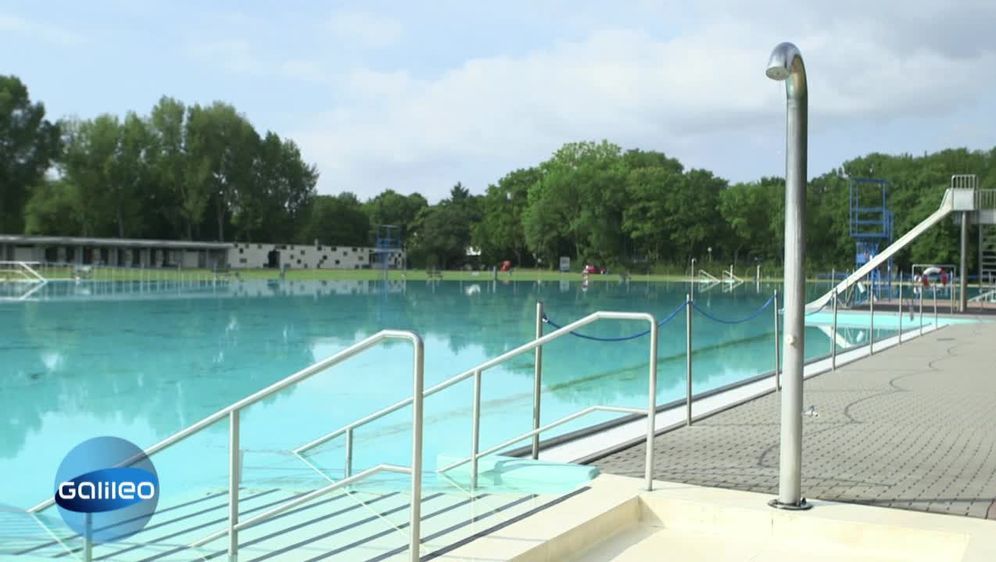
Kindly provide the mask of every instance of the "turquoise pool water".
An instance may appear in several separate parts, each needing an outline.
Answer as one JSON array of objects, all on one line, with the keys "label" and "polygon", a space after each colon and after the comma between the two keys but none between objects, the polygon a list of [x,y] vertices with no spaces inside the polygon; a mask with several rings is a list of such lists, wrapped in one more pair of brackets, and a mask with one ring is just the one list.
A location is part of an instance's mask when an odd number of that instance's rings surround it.
[{"label": "turquoise pool water", "polygon": [[[562,324],[597,310],[648,311],[662,318],[683,301],[689,286],[679,283],[594,283],[586,289],[575,283],[496,283],[482,282],[252,282],[184,287],[115,283],[51,284],[27,302],[0,302],[0,472],[5,478],[0,503],[25,508],[49,496],[57,465],[68,450],[89,437],[114,434],[146,447],[214,411],[386,327],[420,332],[425,341],[427,387],[530,340],[532,336],[536,300],[544,301],[549,318]],[[286,451],[411,394],[410,347],[399,343],[374,349],[246,410],[242,419],[242,445],[247,451],[243,478],[295,478],[302,466]],[[645,407],[647,383],[647,337],[625,342],[595,342],[569,337],[548,345],[544,357],[543,419],[545,423],[592,405]],[[731,326],[696,314],[693,324],[695,391],[708,390],[772,370],[773,362],[772,312],[770,307],[753,320]],[[482,449],[531,428],[532,354],[528,354],[485,373],[483,388]],[[226,478],[227,423],[223,422],[154,457],[164,493],[217,485]],[[470,449],[471,382],[466,381],[426,400],[425,466],[431,471],[438,456],[465,457]],[[404,410],[356,432],[354,471],[381,462],[408,463],[410,411]],[[660,330],[658,403],[682,398],[685,387],[684,316],[683,312]],[[775,286],[741,285],[730,292],[720,285],[697,296],[698,305],[719,318],[746,318],[769,299]],[[805,332],[808,358],[830,354],[830,337],[815,318]],[[330,474],[342,474],[342,440],[318,449],[312,460]],[[618,337],[645,329],[640,323],[606,322],[585,328],[587,334]],[[841,332],[844,344],[863,343],[870,334],[858,323]],[[561,430],[568,431],[615,417],[593,415]],[[876,339],[893,335],[895,326],[876,325]],[[827,287],[811,287],[814,296]]]}]

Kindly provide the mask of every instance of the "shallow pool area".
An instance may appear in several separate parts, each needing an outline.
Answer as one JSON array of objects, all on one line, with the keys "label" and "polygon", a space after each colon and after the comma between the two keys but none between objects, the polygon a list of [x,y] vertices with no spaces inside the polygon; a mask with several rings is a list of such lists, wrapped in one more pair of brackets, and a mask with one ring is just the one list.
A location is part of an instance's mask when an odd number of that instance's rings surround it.
[{"label": "shallow pool area", "polygon": [[[9,481],[0,492],[0,503],[26,508],[50,496],[57,466],[67,451],[86,438],[111,434],[147,447],[231,403],[384,328],[412,330],[424,337],[426,386],[433,385],[533,338],[536,300],[543,301],[549,319],[562,325],[598,310],[651,312],[662,321],[685,302],[688,283],[645,283],[497,282],[483,279],[479,282],[261,281],[177,287],[123,282],[51,283],[29,301],[0,303],[0,413],[0,471]],[[301,462],[287,451],[411,394],[411,347],[399,343],[380,346],[247,409],[242,416],[243,481],[277,481],[308,490],[315,482],[300,477]],[[774,364],[774,311],[769,301],[776,286],[745,284],[697,291],[693,321],[694,389],[697,394],[770,372]],[[647,336],[622,342],[565,337],[545,347],[541,420],[548,422],[594,405],[645,407],[647,399]],[[533,355],[527,354],[484,373],[482,395],[481,449],[532,429]],[[186,493],[223,485],[227,476],[227,423],[220,423],[153,457],[164,493]],[[433,472],[439,458],[463,458],[471,453],[471,381],[466,381],[426,399],[424,448],[427,473]],[[410,410],[403,409],[359,430],[354,437],[353,471],[384,462],[407,464],[410,444]],[[660,328],[658,405],[683,398],[685,390],[685,315],[683,309]],[[829,355],[832,343],[826,311],[807,316],[806,353],[810,359]],[[327,476],[343,476],[343,442],[339,438],[315,450],[308,459]],[[850,313],[835,337],[838,349],[865,343],[871,334],[858,313]],[[584,335],[617,339],[645,330],[645,323],[608,321],[585,327]],[[614,414],[593,414],[557,430],[564,433],[618,417]],[[876,314],[874,338],[891,337],[899,326]],[[825,284],[809,288],[814,295],[826,289]]]}]

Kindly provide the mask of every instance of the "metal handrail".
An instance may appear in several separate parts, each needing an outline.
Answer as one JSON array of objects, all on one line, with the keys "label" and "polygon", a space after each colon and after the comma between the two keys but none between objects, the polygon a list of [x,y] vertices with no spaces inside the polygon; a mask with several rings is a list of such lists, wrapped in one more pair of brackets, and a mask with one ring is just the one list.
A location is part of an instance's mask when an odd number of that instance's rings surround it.
[{"label": "metal handrail", "polygon": [[700,282],[718,283],[721,281],[718,278],[706,271],[700,269],[698,273]]},{"label": "metal handrail", "polygon": [[[538,435],[544,432],[595,412],[603,412],[618,413],[630,415],[636,414],[641,415],[646,414],[645,410],[641,408],[618,407],[612,406],[591,406],[568,415],[535,429],[523,433],[468,457],[451,463],[443,467],[435,469],[437,473],[443,473],[467,464],[473,464],[481,458],[497,452],[518,442]],[[476,488],[477,472],[476,468],[472,468],[471,481],[472,479],[471,489]]]},{"label": "metal handrail", "polygon": [[983,210],[996,209],[996,189],[977,189],[975,192],[975,206],[976,210]]},{"label": "metal handrail", "polygon": [[[252,518],[240,525],[238,519],[240,414],[241,410],[282,390],[363,352],[384,340],[393,339],[407,340],[413,344],[413,397],[407,402],[413,405],[413,417],[412,462],[411,467],[394,467],[390,465],[380,465],[377,471],[404,469],[404,473],[412,474],[411,539],[410,548],[413,560],[418,560],[420,539],[420,507],[422,468],[422,410],[424,378],[424,345],[420,336],[412,331],[383,330],[325,359],[286,377],[277,382],[214,413],[146,449],[144,455],[150,456],[182,441],[227,417],[229,421],[229,498],[228,529],[213,534],[210,541],[225,535],[229,536],[228,555],[234,561],[238,550],[238,530],[261,521],[264,516],[269,517],[283,511],[275,509]],[[365,471],[352,478],[341,480],[334,486],[327,486],[306,495],[325,493],[332,490],[373,474],[371,471]],[[37,513],[55,504],[53,497],[30,508],[28,512]],[[134,462],[138,458],[125,460],[124,465]],[[289,500],[285,504],[297,501]]]},{"label": "metal handrail", "polygon": [[[647,457],[646,477],[648,489],[652,488],[652,460],[654,425],[654,418],[656,411],[656,380],[658,328],[654,315],[646,313],[598,311],[575,321],[458,374],[425,390],[423,396],[428,397],[467,379],[475,378],[475,407],[479,404],[480,388],[480,378],[484,371],[534,349],[539,349],[544,345],[586,325],[603,320],[632,320],[649,321],[651,328],[650,380],[649,405],[646,411],[648,418]],[[298,455],[345,434],[346,442],[347,474],[351,468],[347,461],[351,458],[352,434],[358,428],[381,418],[405,407],[413,401],[409,397],[315,439],[293,450]],[[517,441],[540,433],[545,428],[537,427],[538,419],[534,417],[534,427],[532,431],[517,439]],[[474,414],[475,422],[474,437],[478,435],[480,412],[479,405]],[[536,369],[538,379],[542,375],[542,369]],[[534,392],[539,388],[540,384],[534,384]]]},{"label": "metal handrail", "polygon": [[0,261],[0,266],[17,266],[17,269],[8,270],[19,274],[29,281],[37,282],[43,284],[49,281],[30,266],[35,265],[41,265],[41,262],[19,261]]}]

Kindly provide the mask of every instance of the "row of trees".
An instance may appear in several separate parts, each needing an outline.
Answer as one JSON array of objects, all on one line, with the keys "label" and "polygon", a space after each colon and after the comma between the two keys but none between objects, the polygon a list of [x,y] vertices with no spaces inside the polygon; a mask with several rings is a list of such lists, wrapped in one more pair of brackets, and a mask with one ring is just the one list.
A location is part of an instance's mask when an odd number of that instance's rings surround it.
[{"label": "row of trees", "polygon": [[[372,243],[376,224],[398,225],[413,266],[455,267],[469,262],[468,248],[477,248],[485,265],[508,259],[521,266],[554,267],[559,256],[630,269],[650,269],[659,264],[686,264],[691,257],[710,256],[725,263],[776,263],[781,259],[784,183],[779,177],[732,184],[706,170],[685,168],[679,161],[659,152],[623,149],[606,141],[570,143],[536,166],[510,172],[477,196],[458,183],[443,200],[431,206],[419,193],[404,195],[389,189],[364,202],[348,191],[337,195],[316,195],[317,168],[304,162],[296,145],[270,131],[262,135],[229,104],[189,105],[165,96],[145,117],[130,112],[122,120],[113,115],[48,122],[41,103],[32,103],[23,84],[16,77],[0,77],[0,232],[15,233],[284,242],[360,245]],[[889,204],[895,216],[895,233],[903,233],[936,208],[951,174],[976,173],[984,186],[996,183],[996,150],[971,152],[960,148],[917,157],[874,154],[854,159],[810,181],[807,198],[808,262],[815,268],[850,267],[855,245],[849,234],[848,178],[877,177],[890,180]],[[900,257],[900,261],[951,261],[958,255],[957,232],[951,223],[931,230]]]},{"label": "row of trees", "polygon": [[130,112],[123,119],[107,114],[91,119],[66,119],[53,123],[45,119],[43,104],[31,102],[24,86],[16,77],[0,77],[0,170],[2,206],[0,231],[48,234],[212,240],[267,238],[286,241],[298,235],[298,225],[306,218],[313,204],[318,171],[303,161],[296,145],[272,132],[260,135],[246,118],[229,105],[217,102],[209,106],[188,105],[164,96],[146,117]]}]

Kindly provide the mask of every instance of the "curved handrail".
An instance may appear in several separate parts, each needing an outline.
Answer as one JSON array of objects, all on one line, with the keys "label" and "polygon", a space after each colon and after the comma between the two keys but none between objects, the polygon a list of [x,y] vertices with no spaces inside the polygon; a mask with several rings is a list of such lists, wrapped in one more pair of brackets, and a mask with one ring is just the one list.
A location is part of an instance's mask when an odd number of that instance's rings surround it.
[{"label": "curved handrail", "polygon": [[[484,371],[569,334],[579,328],[601,320],[640,320],[649,322],[651,327],[651,342],[652,348],[650,365],[652,373],[651,384],[656,385],[657,323],[655,317],[650,313],[598,311],[579,319],[498,356],[483,362],[429,388],[424,390],[423,397],[427,397],[468,379],[478,376]],[[332,431],[296,448],[292,452],[299,455],[342,435],[347,435],[347,458],[349,455],[349,447],[350,437],[355,429],[370,423],[412,404],[412,398],[407,398]],[[656,408],[656,390],[652,388],[649,399],[651,405],[648,409],[649,427],[653,428],[653,419]],[[651,482],[651,466],[648,461],[647,475],[648,489]],[[648,458],[652,449],[652,439],[648,439]],[[652,428],[648,433],[653,434]]]},{"label": "curved handrail", "polygon": [[[599,311],[563,326],[541,337],[531,341],[451,377],[425,390],[423,395],[428,397],[465,380],[472,378],[477,371],[482,371],[500,364],[508,360],[559,338],[581,327],[599,320],[608,319],[632,319],[629,314],[639,314],[643,319],[648,318],[653,319],[652,315],[641,313],[624,313]],[[389,406],[363,417],[315,439],[292,450],[296,454],[301,454],[355,429],[368,424],[405,407],[412,403],[412,398],[405,398]]]},{"label": "curved handrail", "polygon": [[[387,339],[404,339],[412,342],[417,350],[417,355],[421,356],[423,344],[420,336],[411,331],[383,330],[327,358],[288,376],[238,401],[233,403],[145,449],[144,454],[150,456],[175,444],[242,409],[262,400],[279,391],[310,377],[350,358]],[[39,503],[28,509],[28,512],[37,513],[55,504],[52,498]]]}]

